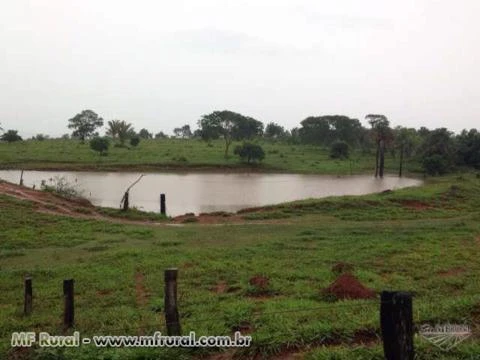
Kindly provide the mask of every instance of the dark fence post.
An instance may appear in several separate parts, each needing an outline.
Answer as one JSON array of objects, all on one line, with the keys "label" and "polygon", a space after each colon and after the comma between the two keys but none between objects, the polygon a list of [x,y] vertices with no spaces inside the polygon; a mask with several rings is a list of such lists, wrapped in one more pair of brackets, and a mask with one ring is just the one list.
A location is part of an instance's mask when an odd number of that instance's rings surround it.
[{"label": "dark fence post", "polygon": [[166,269],[164,274],[165,280],[165,298],[164,296],[165,304],[164,303],[165,311],[165,318],[167,329],[167,334],[170,336],[181,335],[181,329],[178,310],[177,305],[177,280],[178,268],[172,268],[170,269]]},{"label": "dark fence post", "polygon": [[32,311],[33,295],[32,283],[32,279],[30,276],[26,276],[24,280],[24,286],[25,290],[24,295],[24,315],[30,315]]},{"label": "dark fence post", "polygon": [[166,215],[166,199],[165,194],[161,194],[160,197],[160,212],[162,215]]},{"label": "dark fence post", "polygon": [[74,323],[74,279],[63,280],[64,305],[64,328],[67,329],[73,327]]},{"label": "dark fence post", "polygon": [[413,329],[413,321],[412,298],[411,294],[406,292],[397,292],[383,291],[381,294],[381,307],[380,311],[381,319],[381,327],[384,351],[385,360],[414,360]]}]

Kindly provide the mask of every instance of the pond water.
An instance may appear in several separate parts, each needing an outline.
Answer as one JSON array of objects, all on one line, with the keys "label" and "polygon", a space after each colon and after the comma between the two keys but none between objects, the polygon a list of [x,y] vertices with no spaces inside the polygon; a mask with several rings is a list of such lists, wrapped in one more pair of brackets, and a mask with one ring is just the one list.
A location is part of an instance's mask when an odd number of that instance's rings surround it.
[{"label": "pond water", "polygon": [[[409,178],[387,177],[378,180],[371,176],[346,176],[342,177],[318,175],[244,173],[167,172],[169,173],[147,173],[130,192],[130,205],[142,210],[159,212],[159,200],[161,192],[166,194],[167,215],[174,216],[189,212],[198,213],[204,212],[223,211],[234,212],[243,208],[267,205],[302,199],[344,195],[357,195],[380,192],[385,190],[422,185],[422,180]],[[42,180],[48,182],[56,177],[63,177],[95,205],[118,208],[124,192],[141,174],[133,172],[78,172],[56,171],[25,171],[23,177],[25,186],[39,188]],[[0,172],[0,178],[15,183],[19,183],[20,170],[5,170]]]}]

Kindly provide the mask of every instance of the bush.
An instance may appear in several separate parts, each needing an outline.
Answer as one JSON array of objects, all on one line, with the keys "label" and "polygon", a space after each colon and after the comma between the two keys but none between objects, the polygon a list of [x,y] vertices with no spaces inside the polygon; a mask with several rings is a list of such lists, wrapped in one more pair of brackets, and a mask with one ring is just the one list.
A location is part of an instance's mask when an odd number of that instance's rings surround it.
[{"label": "bush", "polygon": [[91,149],[100,153],[100,155],[106,155],[109,147],[110,145],[109,139],[105,137],[94,137],[90,142],[90,147]]},{"label": "bush", "polygon": [[441,175],[447,173],[450,169],[449,163],[448,159],[437,154],[436,154],[423,158],[423,167],[426,173],[430,175]]},{"label": "bush", "polygon": [[134,147],[138,146],[138,145],[140,142],[140,138],[139,136],[135,136],[130,139],[130,145]]},{"label": "bush", "polygon": [[239,155],[242,160],[243,161],[247,160],[247,163],[264,160],[263,159],[265,158],[265,153],[261,146],[256,144],[248,143],[244,143],[243,145],[239,145],[234,149],[234,153],[235,155]]},{"label": "bush", "polygon": [[48,182],[44,180],[41,181],[41,190],[55,193],[64,197],[70,198],[75,197],[81,197],[84,193],[76,187],[78,186],[68,182],[68,180],[64,177],[55,176],[54,178],[49,178]]},{"label": "bush", "polygon": [[345,159],[349,158],[349,146],[346,142],[342,141],[336,141],[331,145],[330,150],[330,157],[334,159]]},{"label": "bush", "polygon": [[49,139],[49,136],[47,135],[42,134],[38,134],[31,139],[33,139],[39,141],[43,141]]}]

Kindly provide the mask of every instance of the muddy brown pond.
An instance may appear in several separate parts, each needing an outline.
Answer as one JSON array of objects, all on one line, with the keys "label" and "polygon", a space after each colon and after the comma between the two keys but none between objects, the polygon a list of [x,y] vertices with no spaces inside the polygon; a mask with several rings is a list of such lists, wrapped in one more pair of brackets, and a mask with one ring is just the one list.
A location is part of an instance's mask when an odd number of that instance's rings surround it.
[{"label": "muddy brown pond", "polygon": [[[275,204],[302,199],[344,195],[358,195],[381,192],[385,190],[422,185],[422,180],[409,178],[387,177],[380,179],[365,175],[340,177],[320,175],[282,174],[237,173],[221,173],[170,172],[166,173],[146,173],[139,183],[130,191],[130,205],[144,211],[152,211],[159,212],[159,199],[161,193],[166,193],[167,215],[174,216],[190,212],[195,213],[219,211],[235,212],[243,208]],[[64,178],[67,183],[75,187],[81,194],[95,205],[107,207],[118,208],[123,194],[127,187],[139,177],[140,173],[130,172],[77,172],[55,171],[25,171],[23,177],[25,186],[40,188],[43,179],[49,185],[56,179]],[[20,170],[5,170],[0,172],[0,178],[15,183],[20,183]]]}]

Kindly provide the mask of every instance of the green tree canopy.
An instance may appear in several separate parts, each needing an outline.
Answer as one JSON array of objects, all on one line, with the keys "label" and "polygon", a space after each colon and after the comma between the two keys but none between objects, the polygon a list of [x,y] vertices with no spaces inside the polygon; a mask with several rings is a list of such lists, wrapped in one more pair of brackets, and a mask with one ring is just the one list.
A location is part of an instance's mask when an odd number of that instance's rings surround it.
[{"label": "green tree canopy", "polygon": [[0,138],[0,140],[5,141],[10,143],[11,142],[22,141],[22,137],[19,135],[17,130],[9,130],[2,134],[2,135]]},{"label": "green tree canopy", "polygon": [[259,161],[263,160],[265,156],[265,153],[263,149],[260,145],[256,144],[249,143],[247,142],[242,145],[238,145],[234,150],[234,154],[240,156],[240,158],[248,163]]},{"label": "green tree canopy", "polygon": [[333,142],[338,140],[346,142],[351,145],[356,145],[360,142],[360,138],[362,126],[358,119],[352,119],[346,116],[340,115],[326,115],[316,117],[312,116],[305,119],[301,122],[301,127],[299,130],[299,135],[302,143],[328,146]]},{"label": "green tree canopy", "polygon": [[92,136],[95,134],[95,130],[103,125],[103,119],[97,115],[94,111],[90,110],[84,110],[72,118],[68,120],[68,128],[74,129],[72,136],[80,138],[81,141],[83,141],[87,138]]},{"label": "green tree canopy", "polygon": [[348,159],[349,157],[349,146],[347,142],[343,141],[337,141],[333,142],[330,148],[330,157],[334,159]]},{"label": "green tree canopy", "polygon": [[464,129],[461,134],[457,136],[456,140],[457,142],[457,157],[456,161],[459,165],[463,165],[472,166],[480,170],[480,133],[476,129],[472,129],[468,131]]},{"label": "green tree canopy", "polygon": [[453,134],[445,128],[439,128],[429,132],[421,146],[421,157],[424,168],[426,172],[432,175],[445,173],[450,171],[454,163],[455,147]]},{"label": "green tree canopy", "polygon": [[266,127],[264,133],[264,137],[270,139],[276,139],[283,138],[287,136],[287,131],[280,125],[273,122],[270,122]]},{"label": "green tree canopy", "polygon": [[228,157],[228,152],[230,145],[233,140],[243,140],[250,139],[263,134],[263,123],[257,120],[247,116],[227,110],[215,111],[207,115],[205,115],[197,122],[203,139],[208,141],[222,137],[225,141],[225,157]]},{"label": "green tree canopy", "polygon": [[107,152],[110,145],[108,138],[104,137],[95,137],[90,140],[90,148],[95,151],[100,153],[100,155],[106,155]]},{"label": "green tree canopy", "polygon": [[176,138],[188,139],[192,137],[192,132],[190,126],[191,125],[186,124],[186,125],[174,129],[173,132]]},{"label": "green tree canopy", "polygon": [[153,134],[148,131],[147,129],[143,128],[139,131],[138,135],[140,138],[145,139],[151,139],[153,138]]}]

